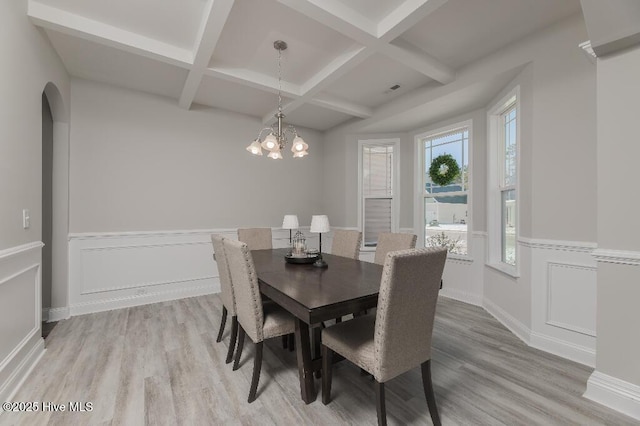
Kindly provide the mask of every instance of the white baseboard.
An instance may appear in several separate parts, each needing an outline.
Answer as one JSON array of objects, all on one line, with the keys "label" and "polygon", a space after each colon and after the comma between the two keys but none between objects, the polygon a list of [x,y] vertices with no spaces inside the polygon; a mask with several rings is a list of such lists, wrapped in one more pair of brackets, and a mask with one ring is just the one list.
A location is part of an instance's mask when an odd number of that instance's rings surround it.
[{"label": "white baseboard", "polygon": [[500,307],[485,297],[482,305],[486,311],[492,315],[519,338],[529,346],[531,330],[525,325],[505,311]]},{"label": "white baseboard", "polygon": [[563,340],[536,332],[531,332],[529,345],[533,347],[559,356],[591,367],[595,367],[596,358],[596,354],[594,349]]},{"label": "white baseboard", "polygon": [[59,307],[57,308],[49,308],[48,311],[48,317],[47,322],[56,322],[61,320],[68,319],[70,316],[70,311],[69,307]]},{"label": "white baseboard", "polygon": [[[41,337],[36,339],[27,353],[0,389],[0,402],[11,401],[19,389],[31,372],[43,355],[45,351],[44,341]],[[33,340],[33,334],[27,339],[25,339],[25,344]],[[24,346],[21,348],[17,348],[18,352],[23,349],[25,349]],[[36,332],[39,333],[41,329],[37,329]],[[0,410],[0,416],[4,411]]]},{"label": "white baseboard", "polygon": [[640,420],[640,386],[635,385],[605,374],[596,370],[592,374],[587,383],[587,388],[583,396],[586,398],[625,414],[637,420]]},{"label": "white baseboard", "polygon": [[212,294],[220,292],[220,285],[218,280],[215,284],[211,284],[196,286],[192,286],[185,289],[162,291],[140,295],[135,295],[108,299],[104,299],[76,304],[70,307],[70,315],[73,316],[112,310],[167,301],[175,300],[185,298]]},{"label": "white baseboard", "polygon": [[482,296],[466,292],[456,289],[450,289],[444,288],[440,290],[439,295],[448,298],[460,301],[477,306],[483,307],[482,301],[483,301]]}]

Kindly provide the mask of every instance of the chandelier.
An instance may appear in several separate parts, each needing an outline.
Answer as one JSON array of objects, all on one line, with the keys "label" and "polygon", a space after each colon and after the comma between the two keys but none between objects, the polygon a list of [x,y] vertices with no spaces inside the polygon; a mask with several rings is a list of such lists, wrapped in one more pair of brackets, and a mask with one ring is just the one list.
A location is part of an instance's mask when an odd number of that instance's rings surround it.
[{"label": "chandelier", "polygon": [[[282,152],[285,148],[288,141],[286,133],[290,133],[293,138],[291,149],[294,158],[301,158],[307,155],[308,144],[299,136],[295,128],[290,125],[283,127],[283,120],[286,116],[282,113],[281,74],[281,61],[282,51],[287,49],[287,43],[281,40],[274,41],[274,47],[278,52],[278,112],[274,115],[277,120],[271,127],[263,128],[259,133],[257,138],[246,148],[251,154],[262,156],[262,148],[269,152],[268,157],[272,159],[283,159]],[[261,138],[264,132],[269,132],[269,133],[261,142]]]}]

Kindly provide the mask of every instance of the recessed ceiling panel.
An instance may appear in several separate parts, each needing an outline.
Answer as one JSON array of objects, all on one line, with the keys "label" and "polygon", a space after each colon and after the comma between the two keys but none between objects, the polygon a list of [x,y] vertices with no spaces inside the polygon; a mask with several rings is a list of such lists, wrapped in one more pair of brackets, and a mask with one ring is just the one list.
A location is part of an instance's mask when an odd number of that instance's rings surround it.
[{"label": "recessed ceiling panel", "polygon": [[[254,116],[261,117],[273,110],[277,109],[278,96],[275,94],[264,92],[260,90],[208,76],[204,76],[195,98],[195,102],[200,104],[219,108]],[[283,99],[283,103],[289,102],[289,99]]]},{"label": "recessed ceiling panel", "polygon": [[304,83],[327,64],[351,47],[353,43],[343,36],[309,18],[298,13],[272,0],[236,0],[227,21],[210,63],[210,67],[218,67],[247,69],[273,77],[277,77],[277,52],[272,45],[275,40],[284,40],[288,45],[288,49],[282,52],[282,72],[283,80],[298,84]]},{"label": "recessed ceiling panel", "polygon": [[196,36],[201,25],[206,0],[190,0],[168,1],[146,0],[39,0],[41,3],[109,25],[135,33],[186,49],[193,49],[196,41]]},{"label": "recessed ceiling panel", "polygon": [[407,41],[451,66],[457,69],[501,48],[537,30],[580,11],[581,7],[579,0],[450,0],[408,31],[402,37]]},{"label": "recessed ceiling panel", "polygon": [[[381,55],[374,55],[331,85],[327,92],[333,95],[360,105],[375,107],[394,99],[428,83],[433,80],[418,72]],[[394,90],[390,89],[396,85],[400,87]]]},{"label": "recessed ceiling panel", "polygon": [[48,36],[69,73],[74,76],[90,80],[107,83],[127,88],[170,97],[177,99],[180,95],[187,76],[187,71],[183,69],[140,56],[88,41],[51,31],[47,31]]},{"label": "recessed ceiling panel", "polygon": [[353,116],[309,104],[306,104],[287,114],[284,122],[298,126],[306,127],[322,131],[329,129],[350,119]]},{"label": "recessed ceiling panel", "polygon": [[357,12],[375,23],[379,23],[382,19],[398,7],[404,3],[404,0],[337,0],[341,3]]}]

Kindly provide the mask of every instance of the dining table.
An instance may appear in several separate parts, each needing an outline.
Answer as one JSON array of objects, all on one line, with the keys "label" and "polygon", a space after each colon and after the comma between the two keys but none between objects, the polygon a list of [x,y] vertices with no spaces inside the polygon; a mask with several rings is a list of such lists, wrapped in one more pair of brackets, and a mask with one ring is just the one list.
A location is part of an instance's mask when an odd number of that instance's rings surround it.
[{"label": "dining table", "polygon": [[[317,267],[312,264],[294,264],[286,262],[285,255],[291,250],[285,249],[269,249],[267,250],[252,250],[252,255],[261,293],[292,314],[295,319],[295,345],[302,400],[308,405],[316,399],[314,373],[320,373],[321,368],[320,349],[320,334],[323,322],[351,314],[356,314],[376,306],[382,274],[382,266],[373,263],[321,253],[328,266],[324,268]],[[314,342],[314,353],[311,352],[311,329]]]}]

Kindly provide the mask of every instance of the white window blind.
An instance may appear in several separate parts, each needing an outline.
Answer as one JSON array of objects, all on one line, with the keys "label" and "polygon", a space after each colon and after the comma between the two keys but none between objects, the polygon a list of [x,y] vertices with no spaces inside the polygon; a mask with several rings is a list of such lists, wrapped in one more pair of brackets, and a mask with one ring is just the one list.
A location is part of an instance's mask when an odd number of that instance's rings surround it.
[{"label": "white window blind", "polygon": [[393,146],[383,145],[363,145],[362,154],[362,170],[363,238],[364,246],[376,247],[379,233],[392,231],[393,181]]}]

